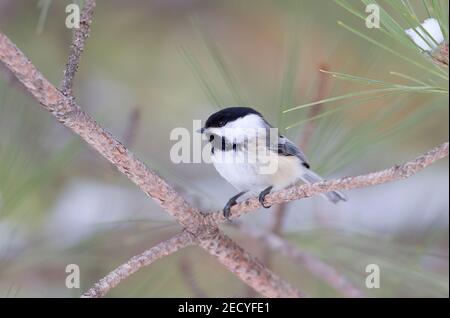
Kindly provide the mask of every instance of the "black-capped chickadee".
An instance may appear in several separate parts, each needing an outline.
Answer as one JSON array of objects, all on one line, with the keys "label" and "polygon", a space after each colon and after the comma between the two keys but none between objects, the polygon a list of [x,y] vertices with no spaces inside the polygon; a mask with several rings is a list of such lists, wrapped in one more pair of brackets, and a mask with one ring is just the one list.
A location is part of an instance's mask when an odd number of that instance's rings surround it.
[{"label": "black-capped chickadee", "polygon": [[[229,219],[231,207],[237,203],[237,199],[245,193],[254,194],[259,193],[259,201],[263,207],[268,208],[264,203],[264,198],[270,191],[284,188],[300,180],[310,184],[324,180],[311,170],[305,155],[295,144],[285,137],[278,134],[277,129],[272,127],[263,117],[260,113],[251,108],[245,107],[229,107],[212,114],[207,120],[204,127],[198,131],[207,136],[211,145],[211,159],[216,169],[220,175],[241,192],[229,199],[223,210],[224,216]],[[325,197],[334,203],[348,200],[342,193],[335,191],[323,194]]]}]

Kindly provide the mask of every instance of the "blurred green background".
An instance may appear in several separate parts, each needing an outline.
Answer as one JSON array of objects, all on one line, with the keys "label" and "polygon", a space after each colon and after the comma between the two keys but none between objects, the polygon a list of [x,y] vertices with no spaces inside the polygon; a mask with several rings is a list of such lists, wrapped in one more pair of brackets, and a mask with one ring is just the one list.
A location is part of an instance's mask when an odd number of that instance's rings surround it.
[{"label": "blurred green background", "polygon": [[[321,0],[286,1],[248,0],[243,1],[167,0],[140,1],[98,0],[90,37],[87,42],[75,83],[76,101],[101,124],[180,191],[189,201],[207,211],[218,211],[235,190],[220,178],[211,164],[172,164],[169,154],[173,141],[168,140],[171,130],[177,127],[192,129],[192,119],[204,120],[217,109],[233,105],[246,105],[254,107],[291,139],[300,143],[307,129],[312,129],[312,136],[304,145],[313,167],[326,177],[352,175],[382,169],[413,158],[448,139],[448,68],[436,67],[427,56],[401,43],[408,40],[365,28],[364,23],[340,2]],[[0,297],[76,297],[111,270],[131,257],[179,231],[180,227],[164,212],[102,158],[45,112],[1,65],[0,70]],[[448,160],[443,160],[408,180],[349,192],[349,203],[333,206],[319,197],[291,203],[284,218],[283,237],[333,266],[370,297],[448,297]],[[257,296],[202,250],[192,247],[165,258],[142,270],[110,292],[111,297],[194,297],[202,294],[210,297]],[[71,31],[64,26],[66,1],[0,0],[0,28],[33,62],[44,75],[57,86],[61,82],[71,40]],[[283,277],[312,297],[341,296],[323,281],[292,261],[275,253],[270,266]],[[378,93],[340,99],[283,113],[287,109],[324,99],[375,88],[365,80],[348,80],[319,71],[323,69],[401,85],[415,85],[419,82],[443,89],[436,93],[423,92],[422,88],[400,90],[395,94]],[[230,226],[224,226],[225,231],[256,256],[263,256],[263,246]],[[381,271],[381,289],[365,289],[365,266],[372,263],[379,264]],[[270,227],[273,213],[261,210],[243,217],[243,222],[258,227]],[[81,268],[81,289],[67,289],[65,267],[73,262]],[[420,22],[428,16],[432,1],[406,1],[414,7]],[[381,2],[404,29],[413,26],[388,2]],[[356,11],[365,14],[362,1],[345,1]],[[339,25],[338,21],[373,38],[372,42]],[[436,1],[444,10],[433,13],[448,12],[448,1]],[[449,25],[447,13],[439,22]],[[396,54],[377,45],[381,43]]]}]

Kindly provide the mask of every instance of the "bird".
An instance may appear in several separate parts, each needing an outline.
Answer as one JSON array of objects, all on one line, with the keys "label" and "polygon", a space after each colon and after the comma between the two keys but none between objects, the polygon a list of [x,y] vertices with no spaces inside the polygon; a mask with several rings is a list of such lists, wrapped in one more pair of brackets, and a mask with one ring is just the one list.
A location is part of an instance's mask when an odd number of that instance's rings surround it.
[{"label": "bird", "polygon": [[[245,194],[258,195],[259,202],[265,208],[270,208],[265,203],[265,197],[272,191],[280,190],[294,184],[300,180],[309,184],[322,181],[321,177],[312,170],[305,155],[302,150],[286,137],[278,134],[278,129],[269,124],[264,118],[261,113],[250,107],[227,107],[210,115],[206,121],[204,126],[197,131],[206,136],[211,145],[211,160],[219,175],[236,188],[239,192],[228,200],[223,209],[223,215],[226,219],[230,219],[232,206],[237,205],[237,199]],[[322,194],[334,204],[348,199],[342,192],[333,191]]]}]

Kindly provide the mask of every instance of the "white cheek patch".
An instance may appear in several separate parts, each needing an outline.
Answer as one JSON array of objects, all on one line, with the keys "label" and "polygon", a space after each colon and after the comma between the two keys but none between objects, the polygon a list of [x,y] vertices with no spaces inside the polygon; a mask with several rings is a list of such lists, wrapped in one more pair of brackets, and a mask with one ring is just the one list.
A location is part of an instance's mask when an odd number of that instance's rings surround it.
[{"label": "white cheek patch", "polygon": [[[266,145],[266,138],[269,138],[268,132],[272,132],[265,128],[229,128],[223,127],[221,128],[209,129],[207,133],[212,134],[219,138],[225,137],[226,142],[239,145],[247,144],[250,142],[257,140],[262,144]],[[278,136],[276,129],[275,137],[276,136],[275,142]]]},{"label": "white cheek patch", "polygon": [[223,128],[208,128],[206,131],[207,134],[213,134],[221,137],[225,135],[224,134]]},{"label": "white cheek patch", "polygon": [[227,128],[262,128],[266,126],[261,118],[261,117],[255,114],[250,114],[243,117],[239,118],[232,122],[227,123],[225,126]]},{"label": "white cheek patch", "polygon": [[223,128],[223,136],[230,140],[234,140],[237,144],[242,143],[247,139],[252,139],[257,137],[266,127],[266,125],[260,116],[254,114],[250,114],[231,122],[227,123]]}]

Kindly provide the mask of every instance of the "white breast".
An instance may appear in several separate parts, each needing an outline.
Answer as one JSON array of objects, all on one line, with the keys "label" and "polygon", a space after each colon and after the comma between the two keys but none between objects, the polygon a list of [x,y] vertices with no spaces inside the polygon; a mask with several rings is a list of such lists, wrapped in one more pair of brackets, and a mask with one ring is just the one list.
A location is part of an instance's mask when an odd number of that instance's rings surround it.
[{"label": "white breast", "polygon": [[[258,192],[272,185],[275,190],[283,188],[297,181],[304,168],[297,157],[293,156],[286,157],[273,153],[268,157],[261,158],[260,156],[252,157],[256,152],[251,151],[249,152],[228,150],[223,152],[217,148],[211,156],[212,161],[219,174],[231,184],[240,191],[253,191]],[[268,169],[269,165],[276,169]]]},{"label": "white breast", "polygon": [[240,191],[246,191],[254,189],[262,189],[270,185],[270,175],[262,176],[258,174],[258,163],[249,163],[245,161],[246,159],[243,151],[221,151],[216,149],[211,158],[214,165],[219,174],[237,189]]}]

